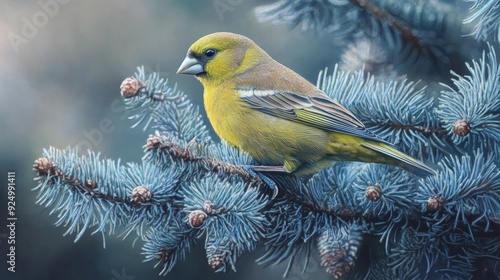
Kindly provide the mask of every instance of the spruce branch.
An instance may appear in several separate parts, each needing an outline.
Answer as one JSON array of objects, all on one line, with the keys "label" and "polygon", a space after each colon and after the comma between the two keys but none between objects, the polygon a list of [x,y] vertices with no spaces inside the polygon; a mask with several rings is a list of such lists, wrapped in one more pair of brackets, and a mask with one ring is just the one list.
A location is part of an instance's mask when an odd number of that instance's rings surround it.
[{"label": "spruce branch", "polygon": [[94,199],[100,199],[116,203],[123,203],[135,207],[140,206],[142,201],[134,197],[139,196],[132,193],[131,198],[123,199],[117,196],[103,193],[98,190],[98,182],[91,179],[81,180],[63,172],[62,170],[58,168],[56,163],[51,159],[47,157],[42,157],[34,161],[34,170],[38,172],[38,181],[48,185],[54,185],[63,183],[63,187],[67,187],[72,188],[78,192],[93,198]]},{"label": "spruce branch", "polygon": [[[461,72],[463,68],[463,62],[468,55],[455,45],[457,40],[461,35],[459,31],[462,26],[459,10],[450,4],[445,4],[438,1],[419,1],[403,2],[395,0],[345,0],[339,1],[317,0],[308,1],[292,0],[281,0],[274,3],[257,7],[255,13],[260,21],[276,24],[287,24],[292,27],[301,24],[303,30],[312,30],[336,38],[340,45],[348,45],[354,42],[366,41],[373,45],[381,45],[385,53],[384,58],[377,56],[378,67],[374,69],[369,61],[363,61],[363,56],[350,55],[350,62],[360,66],[366,62],[368,69],[377,74],[401,76],[406,75],[413,77],[418,72],[417,78],[425,78],[431,80],[441,80],[449,77],[449,69]],[[359,57],[358,61],[351,59]]]},{"label": "spruce branch", "polygon": [[379,81],[373,76],[365,75],[363,71],[349,72],[339,70],[337,65],[330,74],[327,69],[319,74],[317,86],[331,97],[337,100],[349,109],[372,131],[389,142],[394,144],[407,153],[423,160],[439,161],[443,155],[449,154],[453,147],[452,140],[447,131],[440,121],[440,116],[437,114],[433,92],[425,87],[406,79],[393,81]]},{"label": "spruce branch", "polygon": [[[362,72],[344,72],[335,67],[333,73],[322,72],[319,76],[318,87],[347,107],[371,129],[406,152],[438,166],[438,175],[420,179],[395,167],[377,164],[353,163],[338,163],[309,178],[298,178],[289,174],[274,173],[265,175],[279,187],[279,196],[268,196],[266,181],[243,167],[257,164],[249,155],[225,143],[216,143],[211,140],[196,107],[179,91],[155,75],[147,76],[140,67],[137,75],[122,82],[121,92],[129,109],[135,112],[136,120],[149,119],[157,131],[147,139],[141,164],[130,163],[123,165],[118,161],[99,159],[99,155],[90,152],[85,157],[70,149],[66,150],[48,149],[34,164],[38,182],[38,203],[52,208],[60,220],[55,224],[69,227],[67,233],[77,232],[77,241],[88,228],[96,227],[94,232],[113,233],[116,227],[124,227],[124,236],[134,233],[144,241],[143,252],[147,261],[155,261],[162,275],[171,271],[177,261],[185,257],[197,241],[203,239],[208,263],[215,271],[236,270],[236,262],[243,253],[264,244],[266,252],[257,262],[263,265],[274,265],[288,261],[285,276],[299,258],[304,257],[306,266],[311,254],[317,253],[323,267],[335,277],[415,278],[490,275],[484,272],[500,267],[498,239],[500,228],[500,185],[497,113],[499,91],[495,82],[500,76],[494,52],[491,48],[480,60],[469,65],[470,76],[455,75],[455,90],[448,86],[437,101],[434,96],[438,93],[424,85],[405,79],[377,79]],[[364,262],[365,252],[371,259],[365,268],[358,264]],[[357,1],[367,6],[373,2]]]},{"label": "spruce branch", "polygon": [[495,0],[463,0],[466,2],[473,2],[472,7],[470,7],[469,17],[463,20],[464,24],[475,24],[474,29],[472,33],[477,40],[481,40],[486,41],[491,34],[493,34],[493,40],[500,41],[500,3]]},{"label": "spruce branch", "polygon": [[136,121],[132,126],[133,128],[146,121],[143,130],[146,130],[152,121],[155,123],[154,128],[160,131],[165,131],[177,138],[186,141],[196,139],[201,142],[210,142],[211,140],[207,129],[201,120],[198,107],[193,105],[184,93],[178,90],[175,84],[172,88],[168,81],[160,77],[158,73],[151,73],[147,75],[143,66],[137,68],[137,71],[133,77],[126,78],[119,87],[126,106],[133,114],[128,118]]},{"label": "spruce branch", "polygon": [[44,151],[44,156],[35,161],[34,168],[37,173],[38,186],[34,190],[38,190],[37,203],[49,207],[54,207],[51,213],[57,213],[59,219],[56,225],[69,226],[66,234],[78,231],[77,241],[88,228],[96,227],[95,233],[113,233],[117,227],[123,228],[124,238],[135,230],[140,237],[144,237],[144,229],[149,226],[157,224],[164,220],[174,219],[177,214],[176,202],[179,198],[176,191],[180,188],[182,178],[184,173],[183,169],[161,169],[145,163],[141,165],[131,164],[124,166],[117,162],[110,160],[99,160],[100,155],[90,152],[85,156],[81,155],[75,150],[69,149],[63,151],[52,148]]},{"label": "spruce branch", "polygon": [[471,64],[466,64],[470,75],[462,76],[454,73],[455,78],[452,80],[455,87],[447,86],[439,99],[439,109],[438,113],[449,135],[454,143],[468,147],[490,146],[500,138],[500,65],[498,61],[494,47],[489,45],[487,50],[483,52],[482,57],[477,61],[473,60]]},{"label": "spruce branch", "polygon": [[166,223],[164,222],[153,228],[149,229],[145,236],[145,243],[142,248],[142,254],[145,255],[145,261],[156,261],[154,267],[161,267],[160,275],[165,275],[172,270],[177,262],[185,258],[186,253],[188,253],[194,245],[196,238],[197,231],[187,226],[187,225],[174,220]]},{"label": "spruce branch", "polygon": [[[162,153],[179,160],[197,164],[201,168],[208,171],[225,174],[225,176],[235,175],[241,178],[246,183],[253,187],[265,187],[267,186],[261,178],[253,175],[240,166],[216,160],[206,156],[200,156],[189,150],[189,144],[184,148],[175,143],[171,138],[158,134],[149,136],[145,148],[147,152]],[[191,140],[190,144],[194,143]]]},{"label": "spruce branch", "polygon": [[419,38],[414,33],[410,25],[400,20],[392,15],[386,10],[381,9],[369,0],[349,0],[354,4],[358,6],[369,14],[371,14],[373,17],[382,22],[386,22],[390,26],[397,30],[401,33],[403,38],[408,42],[415,48],[421,51],[423,48]]}]

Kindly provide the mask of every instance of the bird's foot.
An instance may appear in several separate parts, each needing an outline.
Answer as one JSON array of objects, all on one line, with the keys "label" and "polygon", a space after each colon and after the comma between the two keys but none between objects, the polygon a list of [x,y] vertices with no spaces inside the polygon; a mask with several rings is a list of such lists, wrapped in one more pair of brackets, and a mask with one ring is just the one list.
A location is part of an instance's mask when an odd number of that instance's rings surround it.
[{"label": "bird's foot", "polygon": [[273,199],[277,196],[278,192],[278,187],[276,183],[268,177],[263,174],[262,172],[285,172],[283,167],[281,166],[262,166],[244,165],[240,165],[241,169],[242,168],[252,176],[260,178],[272,191],[273,193],[272,197]]}]

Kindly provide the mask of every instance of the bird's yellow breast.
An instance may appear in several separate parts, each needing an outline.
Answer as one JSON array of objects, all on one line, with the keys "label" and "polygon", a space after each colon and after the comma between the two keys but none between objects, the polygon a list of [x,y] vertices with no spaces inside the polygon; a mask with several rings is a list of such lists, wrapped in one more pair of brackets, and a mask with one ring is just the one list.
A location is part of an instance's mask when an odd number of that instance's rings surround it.
[{"label": "bird's yellow breast", "polygon": [[226,84],[214,87],[205,87],[204,98],[204,103],[207,114],[213,128],[219,137],[247,152],[256,160],[262,164],[269,165],[283,165],[285,160],[294,160],[300,163],[317,161],[323,157],[329,140],[328,133],[319,129],[269,115],[248,107],[234,88]]},{"label": "bird's yellow breast", "polygon": [[241,125],[245,118],[250,113],[247,108],[245,108],[237,96],[231,93],[229,90],[221,86],[211,90],[205,88],[204,97],[204,105],[210,122],[215,132],[223,139],[229,143],[236,146],[240,146],[242,142],[241,135],[239,131],[241,129]]}]

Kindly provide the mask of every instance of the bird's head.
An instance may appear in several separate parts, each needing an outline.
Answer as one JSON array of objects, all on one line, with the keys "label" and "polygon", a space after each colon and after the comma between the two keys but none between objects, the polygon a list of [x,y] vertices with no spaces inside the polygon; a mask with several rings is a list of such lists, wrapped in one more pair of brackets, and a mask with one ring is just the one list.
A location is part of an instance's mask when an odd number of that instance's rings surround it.
[{"label": "bird's head", "polygon": [[184,60],[177,71],[178,74],[186,74],[195,75],[202,83],[209,82],[215,82],[230,78],[252,67],[263,58],[269,56],[251,40],[241,35],[225,32],[219,32],[204,36],[191,45]]}]

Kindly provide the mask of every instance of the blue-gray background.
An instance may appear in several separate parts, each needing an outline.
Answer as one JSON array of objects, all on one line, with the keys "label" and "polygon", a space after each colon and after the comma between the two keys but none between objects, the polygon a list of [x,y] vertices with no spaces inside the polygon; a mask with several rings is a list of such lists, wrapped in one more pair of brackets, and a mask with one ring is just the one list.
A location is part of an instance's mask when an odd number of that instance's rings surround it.
[{"label": "blue-gray background", "polygon": [[[264,252],[259,247],[256,252],[244,254],[237,262],[238,272],[216,273],[207,265],[202,239],[184,261],[179,262],[171,273],[165,277],[158,276],[159,269],[153,269],[153,263],[142,263],[141,242],[132,247],[132,238],[122,241],[113,236],[106,238],[106,249],[103,249],[101,236],[86,234],[77,244],[73,243],[75,235],[63,236],[66,228],[52,226],[58,219],[49,215],[49,210],[35,204],[33,161],[48,147],[87,146],[109,158],[121,158],[123,162],[140,161],[143,152],[142,147],[151,130],[130,129],[119,93],[119,86],[123,79],[133,74],[138,66],[143,65],[150,71],[158,72],[189,95],[197,104],[201,104],[203,87],[192,77],[175,75],[176,71],[190,44],[203,35],[219,31],[228,31],[243,34],[253,39],[273,57],[296,71],[314,83],[320,70],[334,65],[338,61],[339,53],[331,39],[281,25],[277,26],[258,22],[253,12],[255,6],[273,1],[226,0],[168,1],[93,1],[73,0],[65,4],[52,5],[48,13],[40,3],[58,3],[54,0],[28,1],[3,0],[0,4],[0,175],[2,190],[0,194],[0,279],[137,279],[280,279],[285,267],[261,268],[253,261]],[[16,273],[7,272],[6,188],[8,171],[16,172]],[[289,279],[327,279],[328,275],[314,261],[304,276],[293,272]],[[113,130],[98,136],[99,123],[107,118],[111,121]],[[229,10],[217,13],[214,4],[228,3]]]}]

